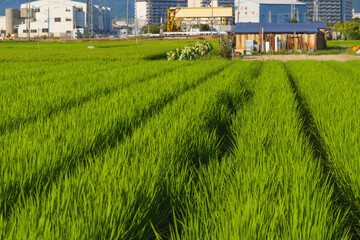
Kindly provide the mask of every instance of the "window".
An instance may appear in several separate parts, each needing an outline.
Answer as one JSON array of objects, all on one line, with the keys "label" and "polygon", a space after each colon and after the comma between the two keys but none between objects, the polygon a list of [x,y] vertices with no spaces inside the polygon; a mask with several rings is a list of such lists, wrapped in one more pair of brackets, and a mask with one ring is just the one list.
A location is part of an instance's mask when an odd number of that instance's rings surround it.
[{"label": "window", "polygon": [[37,30],[35,29],[31,29],[31,33],[37,33]]},{"label": "window", "polygon": [[72,11],[68,8],[67,7],[65,11],[67,12],[69,12]]},{"label": "window", "polygon": [[29,30],[25,29],[24,28],[23,33],[28,33],[28,31]]},{"label": "window", "polygon": [[70,18],[66,18],[67,23],[68,22],[71,22],[73,20]]},{"label": "window", "polygon": [[0,33],[2,34],[6,34],[6,30],[1,30]]},{"label": "window", "polygon": [[66,31],[66,34],[71,34],[73,32],[71,31]]},{"label": "window", "polygon": [[43,28],[42,31],[44,33],[48,33],[49,32],[48,28]]},{"label": "window", "polygon": [[82,12],[83,10],[83,8],[78,8],[78,12]]},{"label": "window", "polygon": [[61,18],[55,18],[54,21],[57,22],[61,22]]},{"label": "window", "polygon": [[35,10],[36,14],[38,12],[40,12],[40,8],[36,8]]}]

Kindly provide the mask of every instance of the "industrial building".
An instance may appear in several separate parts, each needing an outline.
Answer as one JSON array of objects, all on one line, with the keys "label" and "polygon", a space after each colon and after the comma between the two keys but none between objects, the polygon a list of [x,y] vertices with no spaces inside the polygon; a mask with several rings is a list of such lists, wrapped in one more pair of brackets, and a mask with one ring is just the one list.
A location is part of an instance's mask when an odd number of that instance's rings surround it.
[{"label": "industrial building", "polygon": [[195,25],[204,24],[208,24],[212,30],[218,32],[231,30],[231,26],[226,26],[229,21],[227,21],[233,17],[233,7],[211,7],[213,8],[205,7],[200,7],[196,8],[171,8],[168,10],[167,23],[167,28],[168,32],[171,32],[181,30],[181,28],[185,28],[190,29]]},{"label": "industrial building", "polygon": [[353,5],[352,0],[297,0],[303,2],[307,4],[307,15],[308,21],[318,22],[321,21],[325,21],[331,23],[336,23],[340,21],[350,21],[352,18],[352,13]]},{"label": "industrial building", "polygon": [[273,51],[276,52],[288,50],[314,51],[326,49],[326,42],[325,31],[327,27],[326,23],[284,23],[280,24],[272,23],[237,23],[235,28],[236,42],[236,52],[245,53],[246,51],[250,52],[254,51],[263,52]]},{"label": "industrial building", "polygon": [[235,23],[243,22],[264,23],[289,23],[293,19],[300,23],[303,23],[307,21],[307,5],[298,1],[286,0],[235,0]]},{"label": "industrial building", "polygon": [[0,17],[0,29],[2,34],[9,35],[20,38],[37,37],[49,36],[49,37],[72,38],[76,38],[85,37],[85,33],[89,30],[93,33],[104,33],[112,31],[112,23],[111,8],[68,0],[40,0],[29,3],[21,4],[20,9],[6,9],[6,17]]},{"label": "industrial building", "polygon": [[187,0],[135,0],[135,16],[137,23],[138,29],[149,24],[152,25],[156,24],[161,25],[161,23],[164,23],[167,18],[168,9],[175,7],[187,7]]}]

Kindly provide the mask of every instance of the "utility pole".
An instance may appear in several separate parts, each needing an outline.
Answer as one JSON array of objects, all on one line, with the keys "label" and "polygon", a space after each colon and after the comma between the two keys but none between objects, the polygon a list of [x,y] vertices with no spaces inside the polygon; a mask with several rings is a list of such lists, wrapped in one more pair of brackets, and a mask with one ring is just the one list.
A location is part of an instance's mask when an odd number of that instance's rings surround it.
[{"label": "utility pole", "polygon": [[50,38],[50,7],[48,7],[48,38]]},{"label": "utility pole", "polygon": [[297,13],[296,15],[297,19],[297,22],[300,22],[299,11],[299,9],[296,9]]},{"label": "utility pole", "polygon": [[30,10],[31,4],[31,0],[28,0],[27,5],[27,15],[28,25],[27,23],[28,32],[27,30],[28,39],[29,43],[31,40],[31,20],[30,22],[31,16]]},{"label": "utility pole", "polygon": [[85,34],[86,38],[89,38],[90,22],[90,0],[87,0],[87,4],[86,17],[86,23]]},{"label": "utility pole", "polygon": [[211,8],[212,12],[211,10],[212,15],[211,22],[211,34],[213,37],[213,28],[214,24],[213,11],[213,1],[215,0],[211,0]]},{"label": "utility pole", "polygon": [[94,8],[94,4],[93,6],[94,1],[92,0],[91,1],[91,38],[93,37],[94,27],[94,10],[93,12]]},{"label": "utility pole", "polygon": [[150,0],[148,0],[148,34],[150,38]]},{"label": "utility pole", "polygon": [[[104,24],[104,16],[103,11],[104,9],[102,1],[103,0],[99,0],[99,29],[102,33],[103,35],[105,31]],[[106,7],[105,9],[105,14],[106,12]]]},{"label": "utility pole", "polygon": [[136,43],[138,43],[138,31],[137,33],[138,25],[136,15],[134,20],[135,24],[135,31]]},{"label": "utility pole", "polygon": [[313,22],[317,22],[319,21],[318,12],[319,8],[319,4],[318,0],[314,0],[313,13]]},{"label": "utility pole", "polygon": [[272,14],[270,9],[269,12],[269,23],[272,23]]},{"label": "utility pole", "polygon": [[127,0],[127,23],[126,34],[126,38],[128,38],[129,26],[129,0]]}]

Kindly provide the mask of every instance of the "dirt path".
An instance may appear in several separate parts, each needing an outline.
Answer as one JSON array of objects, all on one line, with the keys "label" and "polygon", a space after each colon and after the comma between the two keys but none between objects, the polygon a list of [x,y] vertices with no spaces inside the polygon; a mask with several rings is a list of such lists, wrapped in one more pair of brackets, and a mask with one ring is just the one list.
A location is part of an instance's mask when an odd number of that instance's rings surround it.
[{"label": "dirt path", "polygon": [[342,62],[354,60],[360,60],[360,56],[349,55],[345,54],[333,55],[307,55],[303,54],[305,55],[271,55],[251,56],[245,56],[244,55],[243,60],[247,61],[256,60],[279,60],[285,62],[289,61],[304,60],[328,61],[338,61]]}]

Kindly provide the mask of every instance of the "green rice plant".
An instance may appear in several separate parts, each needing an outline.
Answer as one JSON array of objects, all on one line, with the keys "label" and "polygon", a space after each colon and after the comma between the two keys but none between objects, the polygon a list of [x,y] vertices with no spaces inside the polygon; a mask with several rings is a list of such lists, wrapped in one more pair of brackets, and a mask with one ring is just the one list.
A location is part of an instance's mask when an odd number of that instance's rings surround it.
[{"label": "green rice plant", "polygon": [[[40,48],[39,50],[37,42],[30,43],[19,42],[8,42],[0,43],[0,62],[27,62],[40,61],[44,62],[49,61],[87,61],[102,60],[107,61],[155,59],[166,59],[166,52],[188,45],[196,44],[196,41],[174,41],[159,40],[155,41],[139,41],[139,43],[132,41],[97,42],[91,42],[95,49],[88,49],[89,42],[65,42],[61,43],[39,42]],[[215,43],[217,41],[211,41]]]},{"label": "green rice plant", "polygon": [[337,206],[332,203],[332,187],[316,159],[313,159],[311,148],[302,132],[300,114],[297,110],[298,106],[283,66],[280,62],[265,62],[260,77],[255,80],[249,81],[254,92],[254,99],[247,104],[233,117],[234,151],[221,159],[213,159],[208,166],[199,169],[198,180],[186,195],[188,198],[182,210],[179,211],[180,217],[174,216],[176,225],[172,231],[171,239],[349,239],[349,234],[344,228],[346,217],[346,213],[339,210]]},{"label": "green rice plant", "polygon": [[[321,143],[324,150],[323,160],[328,169],[328,173],[337,187],[336,197],[340,206],[344,208],[350,208],[350,213],[351,217],[347,223],[354,233],[360,234],[360,178],[358,173],[360,172],[360,165],[358,160],[360,145],[358,137],[360,133],[360,117],[357,113],[357,109],[359,105],[360,84],[357,78],[359,65],[357,62],[343,63],[329,63],[325,64],[316,62],[303,62],[295,64],[289,62],[287,66],[303,97],[311,112],[313,121]],[[351,67],[345,69],[341,71],[343,66]]]},{"label": "green rice plant", "polygon": [[[159,111],[169,103],[188,90],[204,82],[212,75],[222,71],[227,64],[220,60],[216,66],[208,65],[205,61],[193,66],[181,68],[181,76],[177,71],[153,78],[148,81],[136,83],[120,91],[86,103],[79,107],[69,109],[47,119],[40,119],[33,123],[21,126],[16,130],[0,137],[1,184],[0,191],[0,210],[5,216],[9,214],[13,205],[19,203],[22,195],[28,195],[36,189],[46,189],[48,182],[54,181],[61,172],[67,172],[86,161],[87,158],[96,155],[106,148],[115,144],[126,136],[131,134],[140,124]],[[195,76],[191,75],[194,71],[198,72]]]},{"label": "green rice plant", "polygon": [[[164,41],[149,41],[93,42],[94,49],[87,49],[88,43],[40,43],[40,50],[36,43],[0,42],[0,239],[348,239],[355,236],[360,224],[358,141],[359,118],[356,109],[358,105],[359,83],[357,79],[360,69],[357,62],[289,62],[285,64],[278,62],[242,62],[204,59],[186,63],[162,61],[167,51],[196,43],[192,41]],[[218,54],[216,45],[210,55]]]},{"label": "green rice plant", "polygon": [[[41,64],[43,63],[32,64],[24,63],[20,65],[28,65],[35,69],[40,66],[41,71],[35,71],[35,74],[28,73],[28,69],[16,73],[15,69],[19,67],[19,65],[7,66],[7,70],[13,74],[6,74],[0,84],[0,91],[4,92],[0,95],[0,115],[3,116],[0,120],[0,134],[13,130],[19,126],[31,121],[35,121],[40,118],[47,118],[51,115],[73,107],[79,106],[87,102],[105,95],[113,93],[136,83],[149,80],[151,78],[163,75],[176,68],[186,66],[183,64],[173,64],[169,63],[164,66],[160,63],[155,61],[149,62],[129,61],[120,65],[116,62],[103,63],[98,61],[95,61],[90,64],[81,62],[77,63],[60,64],[54,67],[50,64]],[[76,66],[76,70],[66,70]],[[64,70],[64,74],[58,73]]]},{"label": "green rice plant", "polygon": [[[231,112],[231,105],[229,100],[240,103],[246,92],[243,83],[244,79],[257,69],[252,63],[242,63],[230,67],[198,87],[187,92],[165,108],[160,113],[143,124],[121,143],[90,160],[88,165],[84,168],[79,168],[71,174],[65,174],[51,187],[48,196],[43,196],[39,191],[39,196],[29,198],[22,208],[17,208],[7,222],[2,226],[4,230],[2,238],[21,238],[25,236],[30,239],[42,238],[47,239],[67,238],[72,239],[80,238],[87,239],[105,238],[110,239],[150,239],[159,236],[167,236],[171,222],[172,208],[177,206],[184,197],[182,194],[192,178],[191,172],[194,167],[204,164],[211,158],[216,158],[219,153],[219,148],[218,144],[221,139],[216,130],[229,120]],[[230,91],[235,87],[238,91]]]}]

